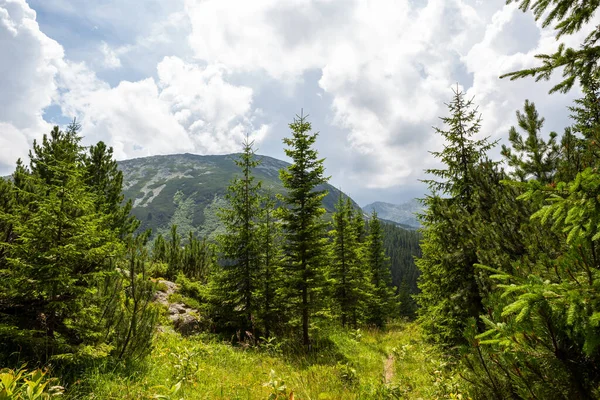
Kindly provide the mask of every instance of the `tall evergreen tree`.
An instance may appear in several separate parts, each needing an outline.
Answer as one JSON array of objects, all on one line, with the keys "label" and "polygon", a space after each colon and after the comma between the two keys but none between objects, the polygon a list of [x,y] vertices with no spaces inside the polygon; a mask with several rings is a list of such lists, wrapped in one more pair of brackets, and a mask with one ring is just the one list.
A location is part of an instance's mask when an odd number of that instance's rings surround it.
[{"label": "tall evergreen tree", "polygon": [[246,138],[243,145],[243,152],[235,163],[241,170],[241,177],[234,179],[230,184],[226,197],[230,206],[221,210],[219,215],[224,225],[226,233],[218,238],[222,270],[217,287],[220,294],[217,296],[230,311],[233,327],[244,332],[254,333],[255,324],[254,319],[259,307],[255,294],[261,260],[261,247],[258,221],[261,211],[260,196],[261,182],[256,182],[253,171],[260,163],[256,158],[252,142]]},{"label": "tall evergreen tree", "polygon": [[347,197],[345,200],[341,190],[332,220],[330,234],[332,238],[330,254],[330,262],[329,275],[332,280],[333,290],[333,300],[340,313],[342,326],[352,325],[355,330],[364,313],[368,288],[370,281],[366,279],[361,249],[360,237],[362,233],[360,229],[364,224],[361,216],[355,214],[353,205]]},{"label": "tall evergreen tree", "polygon": [[463,332],[470,317],[477,318],[483,310],[482,300],[474,266],[478,261],[475,248],[472,244],[473,237],[468,230],[471,216],[477,209],[476,197],[477,191],[475,175],[479,164],[484,160],[486,152],[493,146],[487,139],[477,140],[472,138],[479,133],[480,117],[471,100],[465,100],[463,92],[455,89],[453,101],[447,105],[451,116],[442,118],[447,130],[436,128],[436,132],[444,139],[444,150],[431,153],[442,162],[445,168],[426,170],[440,180],[426,180],[432,193],[423,202],[427,209],[420,218],[425,228],[422,245],[423,256],[416,262],[422,273],[419,279],[420,292],[418,299],[420,306],[420,319],[426,332],[435,340],[446,345],[454,345],[463,341]]},{"label": "tall evergreen tree", "polygon": [[283,140],[288,147],[284,153],[293,160],[291,165],[280,171],[280,178],[288,193],[281,197],[285,205],[282,211],[285,259],[284,274],[286,278],[283,295],[294,316],[299,316],[302,329],[303,345],[310,346],[309,330],[311,317],[322,309],[324,284],[324,269],[326,250],[325,224],[320,217],[326,212],[322,206],[322,200],[327,193],[323,190],[318,190],[318,186],[326,183],[328,179],[324,174],[323,159],[319,159],[317,151],[313,147],[318,134],[311,134],[311,125],[301,113],[289,126],[292,131],[292,137]]},{"label": "tall evergreen tree", "polygon": [[397,313],[398,304],[392,285],[392,277],[389,263],[389,259],[385,254],[382,229],[376,212],[374,209],[369,220],[367,241],[366,243],[367,263],[369,270],[373,292],[370,300],[369,315],[368,321],[373,324],[379,327],[383,327],[389,318]]},{"label": "tall evergreen tree", "polygon": [[259,222],[259,231],[261,255],[261,259],[256,296],[259,303],[259,316],[264,332],[264,337],[270,337],[279,322],[281,322],[283,309],[280,298],[278,296],[278,290],[282,285],[282,279],[281,262],[282,254],[281,243],[282,239],[281,224],[276,215],[277,213],[275,199],[271,192],[267,191],[262,197],[261,202],[262,211]]}]

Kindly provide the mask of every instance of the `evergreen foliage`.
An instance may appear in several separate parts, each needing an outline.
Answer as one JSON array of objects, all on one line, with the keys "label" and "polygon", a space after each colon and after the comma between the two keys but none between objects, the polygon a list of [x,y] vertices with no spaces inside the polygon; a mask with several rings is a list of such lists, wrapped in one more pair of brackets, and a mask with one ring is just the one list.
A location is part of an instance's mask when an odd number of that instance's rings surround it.
[{"label": "evergreen foliage", "polygon": [[243,151],[236,163],[241,171],[241,177],[234,179],[229,186],[227,195],[228,207],[221,210],[219,215],[225,227],[226,232],[218,238],[219,246],[220,270],[218,276],[218,282],[214,287],[217,291],[216,298],[220,304],[222,314],[226,311],[232,315],[227,318],[233,329],[248,332],[255,336],[255,319],[261,306],[255,294],[258,288],[261,264],[261,249],[259,220],[261,212],[261,183],[255,181],[252,170],[260,164],[254,155],[253,143],[246,138],[243,147]]},{"label": "evergreen foliage", "polygon": [[513,176],[520,181],[525,181],[531,178],[539,181],[543,183],[551,183],[556,172],[559,153],[559,147],[556,141],[557,135],[554,131],[549,134],[549,138],[547,142],[539,136],[544,123],[544,118],[540,117],[535,107],[535,104],[526,100],[524,107],[524,112],[516,111],[518,126],[528,135],[525,140],[517,131],[515,127],[511,127],[509,134],[509,139],[512,148],[502,145],[502,154],[506,159],[508,165],[514,169]]},{"label": "evergreen foliage", "polygon": [[444,139],[444,150],[431,153],[444,164],[445,169],[432,169],[425,171],[441,180],[426,180],[432,193],[422,201],[427,208],[421,218],[424,229],[422,245],[422,257],[416,261],[421,271],[419,286],[421,292],[418,296],[418,301],[421,306],[420,319],[426,332],[436,341],[449,346],[455,345],[463,342],[463,332],[469,318],[478,317],[483,310],[481,293],[474,265],[478,262],[476,249],[472,244],[475,236],[468,230],[472,215],[477,209],[477,175],[479,166],[485,161],[485,154],[494,145],[486,139],[478,140],[472,138],[478,134],[480,126],[480,118],[471,100],[465,100],[464,94],[457,89],[454,93],[454,99],[447,105],[451,116],[442,118],[442,122],[448,126],[447,130],[435,128],[437,133]]},{"label": "evergreen foliage", "polygon": [[289,167],[280,171],[280,178],[288,193],[280,198],[286,206],[280,210],[284,235],[283,249],[285,254],[283,274],[285,281],[281,291],[282,298],[289,310],[292,324],[301,325],[303,345],[310,346],[309,331],[312,317],[319,315],[324,310],[325,296],[325,281],[326,249],[325,224],[320,218],[325,212],[322,206],[322,200],[325,196],[325,191],[316,189],[318,185],[326,183],[328,179],[324,174],[323,160],[318,158],[318,153],[313,147],[318,134],[310,133],[311,125],[301,113],[289,126],[292,131],[292,136],[283,140],[288,147],[284,153],[294,161]]},{"label": "evergreen foliage", "polygon": [[[104,142],[100,141],[96,145],[92,145],[83,159],[85,171],[85,179],[86,183],[96,195],[96,210],[112,215],[114,220],[112,226],[122,238],[129,234],[131,234],[139,227],[139,221],[130,215],[132,204],[130,198],[123,206],[124,196],[122,192],[123,180],[123,175],[113,157],[113,148],[107,147]],[[78,130],[81,127],[74,121],[71,127]]]},{"label": "evergreen foliage", "polygon": [[85,316],[99,304],[89,304],[84,300],[94,291],[94,282],[99,273],[111,270],[111,257],[118,256],[123,246],[110,228],[110,215],[95,212],[96,195],[86,186],[81,160],[82,150],[76,130],[71,126],[65,133],[55,126],[49,137],[45,134],[41,144],[35,142],[30,156],[31,160],[30,169],[21,166],[17,169],[13,188],[15,202],[11,213],[3,212],[2,217],[3,224],[10,224],[12,232],[8,241],[1,244],[5,255],[1,295],[2,341],[9,346],[21,346],[34,352],[39,359],[47,359],[55,354],[73,351],[74,347],[89,339],[93,341],[94,333],[89,331]]},{"label": "evergreen foliage", "polygon": [[171,226],[169,241],[165,240],[161,234],[157,235],[152,244],[152,262],[164,266],[165,277],[174,280],[182,273],[189,278],[195,281],[206,283],[213,267],[215,254],[214,246],[204,238],[201,240],[196,237],[193,232],[189,232],[185,242],[177,230],[177,225]]},{"label": "evergreen foliage", "polygon": [[[112,150],[100,145],[91,149],[102,148],[102,161],[94,165],[105,168],[97,173],[94,179],[90,178],[91,165],[80,142],[79,126],[75,121],[64,131],[56,127],[38,143],[34,140],[29,169],[19,160],[11,181],[0,182],[0,225],[3,229],[0,254],[0,333],[1,339],[0,351],[3,355],[43,361],[56,360],[75,362],[79,359],[102,357],[112,354],[120,358],[140,357],[150,349],[149,343],[154,332],[156,312],[145,311],[154,293],[138,264],[120,266],[126,250],[131,251],[133,243],[122,239],[137,223],[127,216],[128,208],[121,205],[121,181],[111,158]],[[125,324],[134,335],[119,345],[122,336],[114,334],[116,328]],[[125,286],[118,270],[130,273],[129,286]],[[12,353],[20,348],[20,354]]]},{"label": "evergreen foliage", "polygon": [[109,324],[116,321],[113,334],[116,353],[119,359],[138,359],[148,354],[152,350],[151,344],[155,331],[158,315],[157,305],[153,303],[155,291],[155,285],[149,279],[147,268],[148,255],[145,247],[149,232],[134,237],[130,235],[127,240],[127,251],[125,259],[125,275],[121,284],[125,288],[121,292],[122,299],[116,313],[106,320]]},{"label": "evergreen foliage", "polygon": [[269,339],[275,329],[279,328],[283,320],[283,315],[284,307],[279,297],[278,290],[282,285],[282,272],[281,268],[282,250],[281,246],[282,239],[281,222],[276,218],[277,211],[275,199],[271,192],[267,191],[262,197],[261,202],[262,211],[260,215],[259,224],[259,235],[261,255],[261,260],[259,272],[258,286],[256,292],[256,296],[259,306],[258,318],[264,330],[264,337]]},{"label": "evergreen foliage", "polygon": [[398,306],[392,286],[392,278],[389,263],[389,259],[385,254],[383,239],[383,235],[380,222],[374,210],[368,223],[368,234],[366,242],[366,257],[372,290],[372,295],[370,299],[368,315],[368,322],[382,328],[389,318],[398,314]]},{"label": "evergreen foliage", "polygon": [[408,230],[400,228],[392,224],[381,222],[381,226],[386,256],[390,258],[390,267],[392,275],[392,285],[400,288],[404,282],[408,287],[409,292],[415,295],[418,291],[417,283],[420,272],[415,263],[415,258],[421,257],[421,252],[420,243],[422,235],[419,231]]},{"label": "evergreen foliage", "polygon": [[[535,77],[537,81],[542,80],[549,80],[556,69],[562,69],[563,80],[552,88],[550,92],[568,92],[578,79],[582,83],[600,78],[600,29],[594,29],[586,38],[579,49],[566,48],[564,43],[560,43],[556,52],[551,54],[542,54],[535,56],[543,62],[541,66],[505,74],[501,78],[509,76],[512,80],[530,76]],[[556,40],[566,35],[571,35],[581,30],[593,17],[600,6],[600,0],[587,0],[583,1],[571,0],[507,0],[507,4],[518,3],[521,10],[525,12],[532,10],[536,20],[542,20],[542,26],[546,27],[553,24],[557,31]]]},{"label": "evergreen foliage", "polygon": [[331,222],[332,228],[329,233],[332,238],[330,245],[330,264],[329,275],[332,287],[332,299],[340,316],[342,327],[351,326],[356,330],[359,323],[363,321],[366,309],[367,298],[370,293],[369,287],[370,283],[364,265],[362,251],[362,237],[364,229],[364,222],[360,213],[356,213],[349,199],[345,199],[341,193]]}]

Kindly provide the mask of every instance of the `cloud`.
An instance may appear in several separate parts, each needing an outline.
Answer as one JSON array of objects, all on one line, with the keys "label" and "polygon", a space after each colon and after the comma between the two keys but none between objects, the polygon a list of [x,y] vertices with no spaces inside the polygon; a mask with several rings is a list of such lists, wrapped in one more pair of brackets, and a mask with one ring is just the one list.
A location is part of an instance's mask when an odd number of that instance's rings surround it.
[{"label": "cloud", "polygon": [[[47,129],[43,116],[49,105],[58,104],[66,117],[81,117],[87,142],[103,140],[114,146],[120,158],[177,152],[222,153],[237,151],[244,133],[249,131],[269,154],[282,156],[280,137],[289,133],[284,123],[302,107],[313,116],[312,125],[321,132],[317,145],[334,175],[333,182],[352,194],[372,191],[378,196],[399,196],[405,186],[413,195],[417,189],[414,183],[424,176],[423,169],[438,165],[428,152],[443,146],[431,126],[438,126],[457,82],[479,104],[483,117],[482,134],[504,139],[526,97],[534,101],[547,120],[546,128],[559,131],[569,123],[565,107],[579,94],[576,90],[567,95],[546,95],[553,82],[536,83],[531,80],[498,80],[500,74],[537,64],[534,55],[555,50],[554,33],[503,0],[291,0],[287,1],[183,0],[172,1],[108,0],[99,2],[52,0],[30,0],[46,21],[42,26],[58,38],[61,45],[40,32],[35,13],[23,0],[0,0],[0,51],[16,57],[0,61],[11,80],[3,79],[0,100],[9,107],[0,110],[0,128],[16,137],[15,149]],[[578,46],[585,32],[567,40]],[[10,153],[0,153],[2,159],[10,159]],[[86,34],[75,35],[73,26]]]},{"label": "cloud", "polygon": [[[560,131],[569,124],[566,107],[578,94],[577,89],[568,95],[547,96],[547,92],[557,79],[538,84],[532,80],[513,82],[498,79],[501,74],[537,64],[536,54],[554,50],[556,43],[552,29],[542,29],[530,13],[522,13],[514,4],[506,6],[504,0],[432,0],[417,2],[405,0],[352,1],[300,0],[281,2],[266,0],[241,4],[232,0],[214,1],[185,0],[186,10],[191,22],[190,45],[196,58],[208,62],[218,62],[239,73],[263,71],[278,82],[301,82],[307,71],[321,70],[319,85],[330,100],[330,124],[347,132],[345,143],[320,141],[324,153],[332,153],[341,148],[346,152],[348,161],[336,160],[336,168],[344,178],[341,184],[354,190],[395,187],[409,184],[424,176],[424,169],[438,164],[427,151],[440,149],[442,144],[432,128],[448,112],[444,105],[452,96],[451,88],[457,84],[475,99],[483,116],[482,137],[505,138],[510,125],[514,124],[514,113],[528,97],[537,102],[542,115],[547,114],[547,128]],[[570,39],[572,45],[578,45],[585,32]]]},{"label": "cloud", "polygon": [[121,62],[119,57],[116,51],[109,47],[109,46],[106,42],[102,42],[101,47],[100,45],[100,50],[103,56],[103,63],[105,67],[111,69],[115,69],[121,67]]},{"label": "cloud", "polygon": [[229,84],[224,79],[226,72],[222,67],[216,66],[201,67],[187,63],[176,57],[166,57],[157,65],[158,81],[151,78],[133,82],[123,81],[113,88],[100,80],[82,64],[66,63],[61,83],[67,89],[59,100],[64,113],[79,116],[87,142],[106,141],[115,148],[115,155],[119,158],[128,158],[158,154],[168,154],[182,152],[195,152],[203,154],[238,152],[245,132],[256,134],[258,138],[265,138],[267,125],[254,128],[252,110],[252,90],[246,87]]},{"label": "cloud", "polygon": [[[268,136],[269,125],[257,122],[261,117],[252,110],[253,92],[249,87],[227,83],[228,70],[223,66],[190,64],[177,57],[164,57],[154,66],[157,78],[149,77],[135,81],[122,80],[114,87],[100,78],[92,68],[95,63],[75,62],[66,58],[62,46],[42,33],[36,19],[36,13],[22,0],[0,0],[0,53],[15,55],[0,60],[0,71],[3,77],[0,98],[4,106],[0,110],[0,131],[1,135],[0,170],[8,173],[17,157],[25,157],[32,141],[50,130],[50,124],[44,120],[44,110],[56,104],[67,118],[77,117],[82,125],[85,143],[90,144],[102,140],[114,147],[116,156],[122,158],[182,152],[211,153],[226,153],[239,151],[242,140],[247,132],[259,142]],[[119,55],[127,52],[121,48],[113,49],[104,41],[100,46],[104,67],[114,69],[121,65]],[[153,42],[160,42],[161,27],[171,26],[176,20],[154,26],[154,34],[139,42],[149,46]]]},{"label": "cloud", "polygon": [[28,146],[41,133],[49,130],[49,125],[43,118],[42,110],[50,105],[57,88],[55,79],[59,71],[59,63],[63,56],[63,49],[59,44],[42,33],[36,21],[36,14],[24,0],[0,0],[0,55],[0,75],[1,79],[0,98],[0,140],[2,151],[0,151],[0,169],[13,164],[18,157],[26,157]]}]

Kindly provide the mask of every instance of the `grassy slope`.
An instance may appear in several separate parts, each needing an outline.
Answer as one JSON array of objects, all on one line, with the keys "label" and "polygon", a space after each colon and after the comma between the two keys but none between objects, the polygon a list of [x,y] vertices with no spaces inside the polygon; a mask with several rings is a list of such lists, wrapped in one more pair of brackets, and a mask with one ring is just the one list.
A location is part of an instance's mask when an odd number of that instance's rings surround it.
[{"label": "grassy slope", "polygon": [[[277,398],[289,399],[289,391],[293,391],[295,399],[318,399],[457,398],[449,393],[456,390],[452,379],[446,375],[438,353],[423,341],[416,324],[393,325],[387,332],[367,331],[357,335],[356,332],[337,330],[329,332],[330,345],[312,357],[286,356],[272,349],[242,349],[206,336],[184,338],[173,332],[160,333],[145,368],[135,373],[100,372],[92,373],[80,384],[72,388],[66,398],[115,399],[169,398],[176,399],[266,399],[275,391],[264,384],[275,379],[279,388],[284,381],[288,393]],[[393,374],[387,374],[392,382],[384,383],[385,365],[392,354]],[[184,382],[176,393],[168,393],[179,380]]]}]

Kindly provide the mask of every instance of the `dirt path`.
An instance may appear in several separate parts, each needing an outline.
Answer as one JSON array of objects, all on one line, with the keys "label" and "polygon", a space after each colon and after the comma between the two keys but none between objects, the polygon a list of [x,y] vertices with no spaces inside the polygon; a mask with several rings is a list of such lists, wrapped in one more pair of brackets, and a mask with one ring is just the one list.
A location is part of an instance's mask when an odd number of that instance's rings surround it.
[{"label": "dirt path", "polygon": [[384,369],[384,382],[385,384],[389,384],[393,378],[394,374],[394,358],[393,354],[389,354],[385,362]]}]

